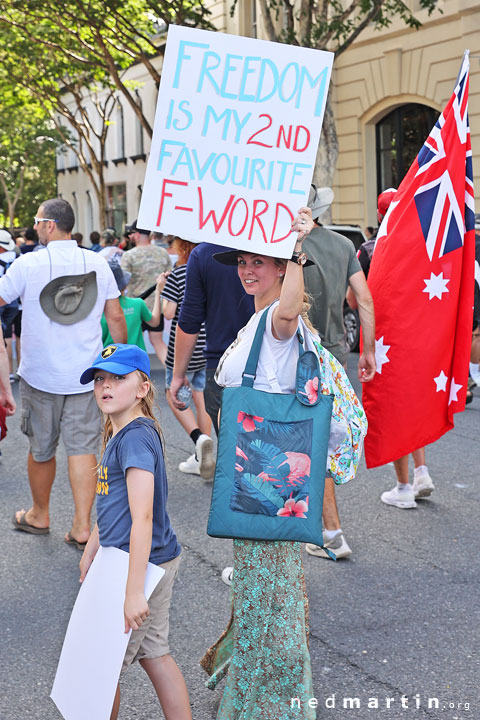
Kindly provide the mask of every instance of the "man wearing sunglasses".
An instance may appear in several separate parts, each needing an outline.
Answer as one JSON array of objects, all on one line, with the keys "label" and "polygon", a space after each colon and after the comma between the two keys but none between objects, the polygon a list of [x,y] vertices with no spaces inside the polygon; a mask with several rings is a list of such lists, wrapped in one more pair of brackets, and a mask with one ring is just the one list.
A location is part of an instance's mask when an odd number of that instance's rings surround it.
[{"label": "man wearing sunglasses", "polygon": [[57,198],[44,202],[38,209],[34,227],[45,250],[39,253],[29,253],[18,258],[0,280],[0,306],[18,297],[22,298],[22,357],[19,369],[22,412],[21,429],[29,440],[28,473],[33,503],[31,509],[17,511],[12,518],[15,529],[37,535],[49,533],[49,498],[55,475],[57,443],[61,434],[68,458],[68,467],[75,508],[73,520],[64,540],[80,549],[86,543],[90,532],[90,514],[96,486],[96,453],[98,449],[99,417],[92,391],[78,382],[83,369],[90,364],[102,348],[101,317],[104,311],[114,342],[126,342],[126,324],[118,299],[119,292],[113,274],[104,258],[77,246],[70,236],[75,220],[73,211],[67,200]]}]

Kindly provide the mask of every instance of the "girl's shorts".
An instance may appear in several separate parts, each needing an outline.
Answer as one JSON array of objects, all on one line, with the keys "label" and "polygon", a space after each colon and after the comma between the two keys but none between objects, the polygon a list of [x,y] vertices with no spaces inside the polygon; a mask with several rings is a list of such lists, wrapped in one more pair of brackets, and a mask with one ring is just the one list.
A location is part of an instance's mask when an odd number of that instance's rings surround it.
[{"label": "girl's shorts", "polygon": [[[206,381],[206,372],[205,368],[199,370],[191,372],[187,372],[186,376],[191,386],[193,391],[202,391],[205,389]],[[173,370],[166,365],[165,372],[165,383],[166,389],[170,388],[173,376]]]},{"label": "girl's shorts", "polygon": [[153,659],[170,653],[168,641],[169,629],[169,610],[174,581],[177,575],[180,562],[180,555],[171,561],[158,565],[166,571],[148,601],[150,614],[137,631],[132,631],[123,662],[124,668],[136,661],[144,659]]}]

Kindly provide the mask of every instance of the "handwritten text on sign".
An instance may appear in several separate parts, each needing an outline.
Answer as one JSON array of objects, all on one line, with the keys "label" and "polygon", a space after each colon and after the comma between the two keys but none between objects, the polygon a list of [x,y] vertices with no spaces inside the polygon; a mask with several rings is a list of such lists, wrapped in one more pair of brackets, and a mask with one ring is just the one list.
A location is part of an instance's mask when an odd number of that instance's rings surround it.
[{"label": "handwritten text on sign", "polygon": [[331,71],[332,54],[325,52],[193,29],[170,26],[155,121],[154,133],[137,225],[190,239],[208,241],[278,256],[289,256],[294,240],[289,228],[298,208],[306,203],[314,166]]}]

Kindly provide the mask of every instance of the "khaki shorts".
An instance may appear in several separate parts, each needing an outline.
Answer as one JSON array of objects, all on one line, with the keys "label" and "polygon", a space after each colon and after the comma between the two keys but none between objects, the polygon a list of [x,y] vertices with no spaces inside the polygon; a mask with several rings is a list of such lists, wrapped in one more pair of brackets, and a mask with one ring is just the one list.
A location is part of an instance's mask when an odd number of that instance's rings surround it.
[{"label": "khaki shorts", "polygon": [[172,560],[158,566],[165,570],[165,574],[161,579],[151,596],[148,602],[150,614],[137,631],[132,631],[123,663],[124,668],[136,661],[144,659],[154,659],[169,654],[170,650],[168,642],[169,626],[169,611],[173,585],[178,572],[180,561],[180,555]]},{"label": "khaki shorts", "polygon": [[21,408],[21,430],[29,438],[31,454],[36,462],[46,462],[55,456],[59,438],[61,434],[67,456],[97,454],[99,449],[99,444],[101,425],[101,416],[92,391],[70,395],[59,395],[46,392],[31,387],[22,377],[20,381]]}]

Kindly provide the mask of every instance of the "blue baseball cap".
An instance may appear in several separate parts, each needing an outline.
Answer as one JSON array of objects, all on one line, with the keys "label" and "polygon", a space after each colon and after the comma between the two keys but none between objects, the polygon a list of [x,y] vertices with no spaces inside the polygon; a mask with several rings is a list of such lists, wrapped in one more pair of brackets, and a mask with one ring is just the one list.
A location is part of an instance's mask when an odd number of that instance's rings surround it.
[{"label": "blue baseball cap", "polygon": [[147,353],[136,345],[122,344],[118,343],[109,345],[103,349],[94,362],[92,366],[83,372],[80,379],[80,383],[85,385],[91,382],[97,369],[104,370],[113,374],[125,375],[136,370],[142,371],[150,378],[150,361]]}]

